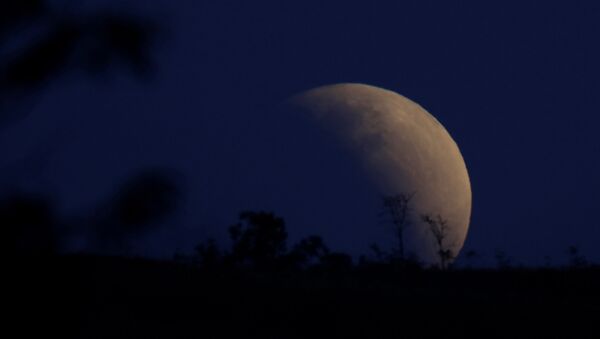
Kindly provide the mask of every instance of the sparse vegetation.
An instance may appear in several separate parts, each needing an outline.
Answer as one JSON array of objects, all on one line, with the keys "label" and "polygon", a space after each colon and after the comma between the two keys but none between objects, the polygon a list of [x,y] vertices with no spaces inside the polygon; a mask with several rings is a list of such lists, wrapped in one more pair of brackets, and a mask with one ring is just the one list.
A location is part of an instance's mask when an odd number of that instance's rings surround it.
[{"label": "sparse vegetation", "polygon": [[[198,245],[194,257],[186,259],[179,253],[175,262],[120,257],[68,255],[51,258],[23,257],[8,266],[10,290],[17,291],[18,301],[9,304],[9,308],[34,305],[44,312],[28,317],[28,321],[47,322],[46,331],[52,326],[73,332],[75,338],[126,336],[131,337],[210,337],[214,338],[247,337],[272,337],[297,338],[314,336],[327,337],[443,336],[449,327],[462,336],[477,335],[491,331],[502,336],[510,335],[516,327],[523,333],[523,322],[498,330],[497,317],[506,312],[544,315],[544,321],[559,319],[560,312],[573,303],[583,302],[594,306],[600,299],[595,287],[600,281],[600,269],[589,265],[577,270],[529,270],[504,266],[502,270],[436,270],[396,263],[397,258],[376,246],[371,246],[375,256],[355,264],[349,255],[331,251],[319,236],[309,236],[288,249],[284,219],[268,212],[244,212],[230,229],[231,247],[222,251],[214,240],[208,240]],[[548,327],[528,324],[538,334],[574,333],[572,326]],[[436,226],[441,245],[445,242],[443,218],[429,220]],[[449,309],[459,304],[461,312],[433,314],[431,309]],[[402,317],[398,326],[398,307],[409,310]],[[576,259],[579,252],[571,250],[570,254]],[[464,323],[465,316],[474,321]],[[566,322],[551,321],[560,325]]]},{"label": "sparse vegetation", "polygon": [[[398,194],[383,197],[383,204],[386,214],[391,217],[391,222],[393,225],[395,234],[397,238],[397,258],[401,263],[407,259],[406,255],[404,233],[405,235],[406,230],[410,225],[410,214],[412,210],[409,205],[415,194],[408,194],[400,193]],[[377,256],[381,256],[382,252],[377,248],[372,248],[375,252]]]},{"label": "sparse vegetation", "polygon": [[456,254],[453,252],[449,243],[448,245],[449,226],[447,221],[439,214],[434,217],[427,215],[423,215],[422,219],[429,227],[429,229],[434,238],[437,249],[437,253],[438,255],[440,268],[445,270],[455,257]]}]

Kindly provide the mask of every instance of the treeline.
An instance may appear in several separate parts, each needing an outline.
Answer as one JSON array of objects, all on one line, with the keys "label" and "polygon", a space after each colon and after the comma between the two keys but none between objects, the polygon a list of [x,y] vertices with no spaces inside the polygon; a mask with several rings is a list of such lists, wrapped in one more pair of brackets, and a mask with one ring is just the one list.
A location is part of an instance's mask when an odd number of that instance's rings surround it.
[{"label": "treeline", "polygon": [[343,273],[361,267],[385,267],[406,270],[421,270],[424,266],[412,255],[405,258],[400,257],[397,252],[385,252],[375,244],[371,245],[372,255],[361,255],[356,262],[350,254],[331,250],[320,236],[316,235],[308,236],[289,246],[287,242],[288,238],[284,219],[271,212],[257,211],[245,211],[239,214],[239,221],[228,228],[231,246],[225,249],[221,248],[214,239],[206,240],[197,245],[193,255],[175,254],[175,260],[195,266],[205,270],[231,270],[252,271],[264,273],[273,272],[315,271]]}]

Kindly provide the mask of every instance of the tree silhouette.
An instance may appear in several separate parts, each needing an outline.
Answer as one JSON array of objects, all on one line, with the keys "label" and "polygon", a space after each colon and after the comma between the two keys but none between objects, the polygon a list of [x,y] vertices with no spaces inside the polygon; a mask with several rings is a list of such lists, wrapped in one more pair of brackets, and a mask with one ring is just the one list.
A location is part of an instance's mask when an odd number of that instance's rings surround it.
[{"label": "tree silhouette", "polygon": [[297,266],[304,267],[316,264],[322,261],[330,252],[328,248],[321,237],[312,235],[299,241],[293,248],[288,255],[290,259],[290,264],[297,267]]},{"label": "tree silhouette", "polygon": [[231,257],[234,263],[251,266],[258,269],[262,269],[273,268],[276,262],[285,254],[286,248],[287,233],[285,229],[285,223],[283,219],[276,216],[272,213],[262,212],[254,212],[246,211],[241,213],[239,217],[240,221],[229,228],[230,237],[233,243]]},{"label": "tree silhouette", "polygon": [[409,204],[415,193],[409,195],[403,194],[398,194],[384,197],[382,202],[387,213],[391,216],[393,225],[395,230],[398,242],[398,255],[401,261],[405,261],[405,254],[404,233],[406,228],[410,225],[409,218],[409,214],[411,211]]},{"label": "tree silhouette", "polygon": [[208,240],[197,245],[195,248],[196,253],[199,259],[199,263],[200,267],[205,268],[212,269],[217,267],[223,263],[223,255],[219,249],[214,239],[208,239]]},{"label": "tree silhouette", "polygon": [[195,246],[196,261],[200,267],[206,269],[213,269],[224,268],[228,270],[239,268],[250,271],[254,270],[262,272],[275,270],[294,271],[298,272],[311,267],[327,265],[332,266],[344,266],[340,262],[347,262],[340,253],[332,253],[320,236],[312,235],[302,239],[288,251],[286,243],[287,237],[284,220],[269,212],[262,212],[245,211],[239,214],[239,222],[228,228],[232,249],[221,251],[214,239],[209,239]]},{"label": "tree silhouette", "polygon": [[422,220],[428,225],[430,230],[433,235],[438,251],[437,250],[438,257],[440,261],[440,268],[444,269],[448,269],[448,264],[454,259],[455,255],[447,243],[448,233],[450,229],[447,221],[439,214],[433,218],[429,215],[423,215]]}]

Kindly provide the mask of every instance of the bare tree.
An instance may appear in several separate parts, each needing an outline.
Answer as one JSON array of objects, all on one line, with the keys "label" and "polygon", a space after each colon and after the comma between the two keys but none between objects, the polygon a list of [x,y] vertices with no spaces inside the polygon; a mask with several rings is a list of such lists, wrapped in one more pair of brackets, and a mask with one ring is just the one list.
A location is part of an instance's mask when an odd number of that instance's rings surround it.
[{"label": "bare tree", "polygon": [[385,210],[392,218],[392,220],[398,241],[398,252],[400,260],[405,261],[404,234],[405,229],[410,225],[409,214],[411,210],[409,206],[410,201],[413,197],[414,193],[408,195],[400,193],[398,194],[383,197],[383,202]]},{"label": "bare tree", "polygon": [[422,219],[425,223],[429,225],[429,228],[433,235],[438,251],[437,253],[440,260],[440,267],[443,269],[447,269],[448,265],[452,259],[454,259],[455,255],[447,242],[447,238],[450,230],[447,220],[443,218],[438,214],[437,216],[433,217],[429,215],[423,215]]}]

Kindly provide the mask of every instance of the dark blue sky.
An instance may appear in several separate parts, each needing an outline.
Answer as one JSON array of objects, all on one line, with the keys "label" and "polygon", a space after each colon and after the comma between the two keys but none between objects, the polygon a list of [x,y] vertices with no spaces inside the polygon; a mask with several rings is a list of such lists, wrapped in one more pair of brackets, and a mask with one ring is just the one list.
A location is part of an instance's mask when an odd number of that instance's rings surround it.
[{"label": "dark blue sky", "polygon": [[[169,254],[177,250],[188,251],[202,237],[225,235],[224,227],[235,221],[239,208],[261,208],[261,202],[274,200],[249,175],[268,175],[249,164],[256,160],[251,150],[260,151],[263,144],[250,127],[260,123],[269,107],[292,94],[320,85],[342,82],[362,82],[396,91],[421,104],[444,124],[461,149],[471,178],[473,193],[472,226],[464,247],[481,252],[491,261],[496,249],[502,249],[520,263],[543,263],[546,254],[560,264],[569,245],[577,245],[584,256],[600,262],[600,222],[596,216],[600,199],[600,137],[597,132],[600,121],[600,4],[596,1],[506,1],[494,3],[478,1],[268,1],[187,1],[129,4],[128,9],[156,18],[166,29],[155,52],[156,72],[151,80],[142,82],[125,74],[93,80],[77,75],[66,76],[35,98],[36,108],[28,117],[4,131],[0,141],[9,154],[1,162],[14,173],[4,179],[32,189],[56,192],[64,214],[78,213],[111,192],[113,187],[136,169],[154,165],[178,168],[185,176],[189,195],[185,206],[171,224],[140,242],[140,252]],[[327,242],[367,253],[367,246],[351,238],[360,238],[360,227],[350,231],[332,229],[324,233]],[[40,163],[32,174],[19,170],[26,159]],[[320,173],[334,173],[338,170],[327,162],[320,164]],[[94,8],[99,1],[86,1],[81,10]],[[308,164],[305,170],[309,178],[319,172]],[[317,199],[317,205],[329,205],[326,195]],[[339,185],[355,180],[351,172]],[[274,182],[284,182],[290,178],[283,174]]]}]

